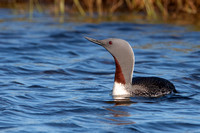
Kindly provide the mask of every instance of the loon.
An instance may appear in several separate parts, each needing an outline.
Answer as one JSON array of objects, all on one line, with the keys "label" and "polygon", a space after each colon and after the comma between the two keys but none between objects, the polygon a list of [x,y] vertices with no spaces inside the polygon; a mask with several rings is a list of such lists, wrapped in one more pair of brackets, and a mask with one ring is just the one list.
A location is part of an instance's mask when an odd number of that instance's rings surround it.
[{"label": "loon", "polygon": [[113,57],[115,61],[115,67],[116,65],[114,84],[112,92],[113,97],[114,96],[133,97],[137,96],[142,97],[159,97],[164,96],[168,94],[175,93],[177,92],[174,85],[169,81],[165,79],[157,77],[133,77],[132,79],[135,61],[135,57],[132,48],[128,42],[124,40],[116,38],[110,38],[102,40],[97,40],[92,38],[86,37],[84,37],[88,40],[105,48]]}]

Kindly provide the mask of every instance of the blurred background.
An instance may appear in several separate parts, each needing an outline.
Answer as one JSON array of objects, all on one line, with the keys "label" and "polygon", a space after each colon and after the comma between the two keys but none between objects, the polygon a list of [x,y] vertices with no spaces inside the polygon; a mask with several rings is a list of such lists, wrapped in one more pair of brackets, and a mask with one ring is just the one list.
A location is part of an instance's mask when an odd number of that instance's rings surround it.
[{"label": "blurred background", "polygon": [[[0,0],[0,8],[8,8],[12,10],[13,14],[29,14],[30,19],[34,16],[34,12],[38,12],[51,15],[53,17],[61,17],[60,21],[63,22],[65,17],[75,17],[77,21],[97,21],[108,20],[131,21],[137,19],[146,19],[149,21],[162,21],[170,23],[187,24],[192,24],[199,25],[200,21],[200,1],[198,0],[108,0],[110,1],[102,0]],[[89,18],[95,18],[95,20],[89,20]]]}]

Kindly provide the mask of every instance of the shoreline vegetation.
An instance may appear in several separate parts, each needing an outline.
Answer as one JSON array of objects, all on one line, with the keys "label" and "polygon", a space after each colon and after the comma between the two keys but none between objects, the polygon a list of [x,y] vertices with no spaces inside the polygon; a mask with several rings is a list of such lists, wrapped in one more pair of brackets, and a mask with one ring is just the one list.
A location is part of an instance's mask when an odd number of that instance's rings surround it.
[{"label": "shoreline vegetation", "polygon": [[35,11],[43,13],[47,13],[53,16],[58,17],[62,17],[68,15],[70,18],[75,16],[83,18],[96,18],[99,20],[107,18],[109,20],[115,19],[113,20],[131,20],[139,18],[140,19],[145,19],[151,21],[156,21],[173,22],[181,24],[191,24],[200,25],[200,0],[106,0],[49,0],[0,0],[0,8],[8,8],[12,10],[15,14],[19,14],[28,13],[30,18],[32,18]]}]

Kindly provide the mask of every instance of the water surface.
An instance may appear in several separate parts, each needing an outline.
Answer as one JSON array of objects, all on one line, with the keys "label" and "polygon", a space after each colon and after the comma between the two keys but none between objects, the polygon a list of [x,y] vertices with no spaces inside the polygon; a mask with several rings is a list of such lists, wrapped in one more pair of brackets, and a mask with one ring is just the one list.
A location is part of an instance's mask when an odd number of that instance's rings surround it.
[{"label": "water surface", "polygon": [[[120,22],[104,22],[96,24],[79,22],[66,22],[62,24],[56,22],[53,18],[46,16],[39,17],[31,22],[25,20],[21,21],[16,20],[14,16],[2,15],[0,25],[0,127],[0,132],[11,132],[15,133],[22,132],[44,132],[48,133],[53,132],[142,132],[146,133],[167,132],[200,132],[200,45],[200,32],[192,29],[188,26],[180,26],[164,24],[144,24]],[[115,67],[113,57],[101,47],[90,42],[82,37],[86,35],[99,39],[103,39],[112,37],[125,39],[130,43],[134,50],[136,58],[136,63],[134,72],[134,76],[156,76],[168,79],[173,82],[179,93],[168,97],[156,98],[131,98],[131,102],[118,103],[113,100],[111,93],[113,84]]]}]

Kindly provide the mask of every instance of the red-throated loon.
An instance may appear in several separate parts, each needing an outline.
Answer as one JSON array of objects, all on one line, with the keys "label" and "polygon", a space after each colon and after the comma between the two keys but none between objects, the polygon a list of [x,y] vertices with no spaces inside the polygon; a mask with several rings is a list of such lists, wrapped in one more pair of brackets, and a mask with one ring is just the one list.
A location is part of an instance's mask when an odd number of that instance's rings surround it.
[{"label": "red-throated loon", "polygon": [[134,97],[132,96],[152,97],[158,97],[166,95],[176,91],[175,86],[169,81],[165,79],[157,77],[136,77],[132,78],[135,61],[135,58],[134,53],[130,45],[127,41],[120,39],[114,38],[110,38],[102,40],[98,40],[87,37],[84,37],[88,40],[99,45],[104,47],[114,58],[116,67],[114,84],[112,93],[114,97],[115,96]]}]

